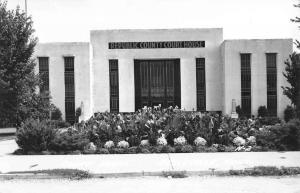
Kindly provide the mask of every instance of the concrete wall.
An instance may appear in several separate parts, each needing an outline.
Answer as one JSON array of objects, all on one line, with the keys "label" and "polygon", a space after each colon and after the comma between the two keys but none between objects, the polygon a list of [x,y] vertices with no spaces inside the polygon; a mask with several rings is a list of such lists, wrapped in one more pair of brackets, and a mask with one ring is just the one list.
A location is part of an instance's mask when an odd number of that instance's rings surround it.
[{"label": "concrete wall", "polygon": [[[109,68],[108,59],[119,59],[119,106],[121,112],[133,112],[135,108],[134,67],[134,59],[180,58],[181,68],[181,107],[187,110],[196,110],[196,62],[195,58],[202,57],[206,58],[206,109],[213,111],[222,110],[222,96],[220,81],[221,83],[221,61],[220,46],[223,40],[222,29],[167,29],[169,30],[160,29],[158,30],[107,30],[91,31],[91,43],[93,50],[92,54],[93,62],[93,69],[94,83],[93,88],[94,112],[101,111],[109,111],[110,106],[109,93]],[[108,49],[108,42],[115,42],[170,41],[196,41],[199,40],[204,40],[206,44],[205,48],[198,48],[144,49]]]},{"label": "concrete wall", "polygon": [[[89,43],[41,43],[36,46],[34,56],[35,58],[40,57],[49,57],[49,85],[50,93],[52,97],[52,103],[56,105],[61,111],[63,115],[63,118],[65,118],[65,94],[64,71],[64,56],[74,56],[74,60],[75,90],[75,108],[80,107],[82,101],[84,105],[84,119],[87,119],[92,114],[91,101],[91,91],[90,87],[91,83],[90,78],[89,46]],[[38,72],[38,64],[35,72]]]},{"label": "concrete wall", "polygon": [[257,111],[259,106],[263,105],[267,106],[267,91],[266,68],[266,53],[277,53],[277,94],[278,116],[283,118],[283,112],[285,108],[289,103],[288,98],[282,94],[281,86],[288,85],[282,73],[285,67],[284,62],[292,52],[292,39],[271,39],[267,40],[225,40],[222,45],[222,54],[224,90],[223,92],[224,102],[223,112],[227,114],[231,114],[231,103],[232,99],[237,99],[237,105],[241,105],[241,84],[240,53],[251,53],[251,86],[252,108],[251,106],[252,114],[257,115]]}]

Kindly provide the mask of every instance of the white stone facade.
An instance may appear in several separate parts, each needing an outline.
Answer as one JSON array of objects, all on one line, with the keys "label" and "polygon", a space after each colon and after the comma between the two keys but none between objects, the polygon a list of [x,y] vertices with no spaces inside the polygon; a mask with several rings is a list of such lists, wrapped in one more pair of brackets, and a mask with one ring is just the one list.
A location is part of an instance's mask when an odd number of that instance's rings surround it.
[{"label": "white stone facade", "polygon": [[[98,112],[110,111],[109,59],[118,59],[119,77],[119,112],[135,112],[135,84],[134,59],[180,59],[181,108],[190,111],[197,109],[196,68],[196,58],[205,58],[206,104],[206,111],[221,111],[226,114],[231,114],[231,102],[234,98],[239,106],[241,102],[241,84],[240,61],[240,53],[251,53],[251,79],[252,114],[257,115],[257,108],[261,105],[266,105],[267,100],[266,87],[266,53],[277,53],[277,101],[277,107],[278,116],[282,117],[284,109],[289,102],[287,98],[283,96],[281,87],[287,84],[282,74],[284,67],[284,62],[292,52],[292,39],[248,40],[223,40],[223,33],[221,28],[213,28],[209,29],[171,29],[137,30],[101,30],[91,31],[90,42],[84,43],[46,43],[38,44],[34,57],[49,57],[49,87],[53,103],[60,108],[65,117],[64,65],[63,56],[74,56],[75,76],[75,104],[76,108],[84,104],[84,119],[88,119],[93,113]],[[205,41],[205,47],[181,48],[158,48],[136,49],[109,49],[108,44],[112,42],[171,42],[173,41]]]}]

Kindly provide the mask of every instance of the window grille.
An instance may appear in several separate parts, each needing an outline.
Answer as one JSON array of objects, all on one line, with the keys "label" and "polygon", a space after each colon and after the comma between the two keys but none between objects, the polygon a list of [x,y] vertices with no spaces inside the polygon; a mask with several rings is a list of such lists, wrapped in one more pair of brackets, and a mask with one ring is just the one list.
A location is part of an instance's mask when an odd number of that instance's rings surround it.
[{"label": "window grille", "polygon": [[40,86],[40,93],[45,93],[43,92],[49,91],[49,58],[47,57],[38,57],[39,67],[39,72],[42,83]]},{"label": "window grille", "polygon": [[205,72],[205,58],[196,58],[196,80],[197,98],[197,111],[206,111],[206,89]]},{"label": "window grille", "polygon": [[250,117],[251,115],[251,54],[247,53],[244,53],[240,55],[241,61],[241,108],[244,116]]},{"label": "window grille", "polygon": [[118,60],[116,59],[113,59],[109,60],[109,67],[110,85],[110,112],[119,112],[119,84],[118,67]]},{"label": "window grille", "polygon": [[276,60],[277,54],[275,53],[268,53],[266,54],[267,78],[267,108],[270,116],[277,116],[277,75]]},{"label": "window grille", "polygon": [[66,121],[72,124],[75,122],[75,89],[74,66],[74,57],[64,57],[64,63],[65,73],[64,71],[65,79],[65,111]]}]

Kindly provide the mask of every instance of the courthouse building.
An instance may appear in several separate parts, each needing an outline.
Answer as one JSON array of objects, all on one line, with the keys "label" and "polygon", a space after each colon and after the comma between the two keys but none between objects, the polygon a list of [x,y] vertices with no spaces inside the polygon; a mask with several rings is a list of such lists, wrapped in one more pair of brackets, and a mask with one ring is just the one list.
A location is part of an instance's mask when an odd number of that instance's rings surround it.
[{"label": "courthouse building", "polygon": [[179,29],[121,30],[94,30],[90,32],[90,42],[58,43],[41,43],[36,47],[35,56],[38,62],[37,69],[43,76],[44,85],[40,88],[41,92],[50,91],[52,101],[62,112],[65,119],[71,123],[74,119],[75,109],[81,106],[83,113],[82,119],[88,119],[93,113],[106,111],[117,112],[133,112],[145,106],[152,106],[160,104],[164,107],[177,106],[188,111],[220,111],[224,114],[231,114],[233,100],[249,115],[257,115],[258,107],[264,105],[272,115],[282,117],[284,110],[289,103],[288,98],[282,94],[281,86],[288,85],[282,73],[285,67],[284,62],[292,52],[293,39],[277,39],[223,40],[223,32],[221,28],[211,28],[207,29]]}]

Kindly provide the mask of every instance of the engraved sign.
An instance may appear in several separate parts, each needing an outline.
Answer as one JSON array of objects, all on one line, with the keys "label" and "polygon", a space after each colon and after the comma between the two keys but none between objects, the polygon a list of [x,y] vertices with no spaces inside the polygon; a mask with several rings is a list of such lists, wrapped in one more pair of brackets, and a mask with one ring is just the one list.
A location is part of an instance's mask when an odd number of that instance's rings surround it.
[{"label": "engraved sign", "polygon": [[109,49],[146,49],[173,48],[201,48],[205,47],[205,41],[161,41],[159,42],[109,42],[108,45]]}]

